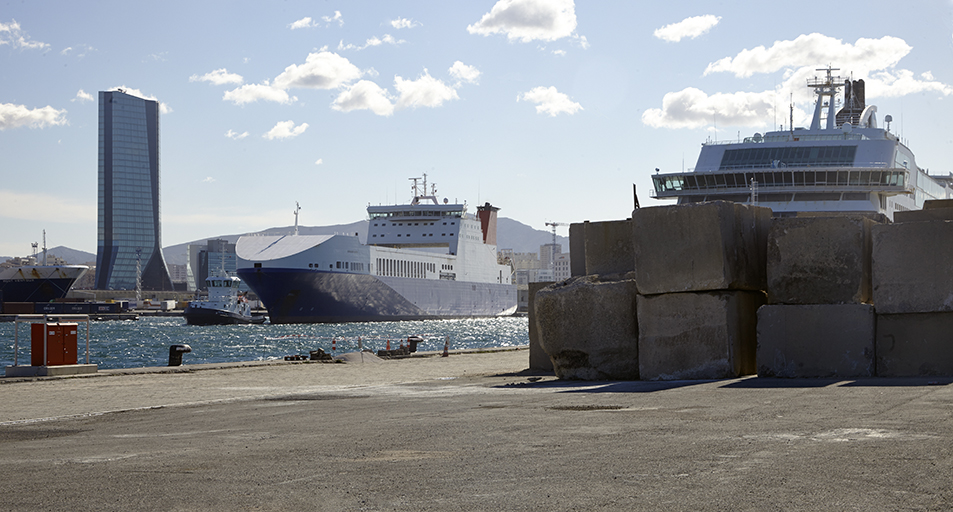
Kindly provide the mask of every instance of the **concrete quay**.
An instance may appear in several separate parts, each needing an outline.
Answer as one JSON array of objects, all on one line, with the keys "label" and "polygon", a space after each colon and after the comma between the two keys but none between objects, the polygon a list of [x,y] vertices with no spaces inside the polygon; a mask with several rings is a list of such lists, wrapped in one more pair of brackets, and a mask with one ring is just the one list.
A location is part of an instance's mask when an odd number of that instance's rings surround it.
[{"label": "concrete quay", "polygon": [[710,381],[557,381],[553,375],[526,371],[528,350],[380,361],[374,358],[342,364],[296,363],[204,365],[100,372],[91,377],[0,379],[0,510],[436,510],[949,510],[953,501],[953,378],[835,380],[746,378]]}]

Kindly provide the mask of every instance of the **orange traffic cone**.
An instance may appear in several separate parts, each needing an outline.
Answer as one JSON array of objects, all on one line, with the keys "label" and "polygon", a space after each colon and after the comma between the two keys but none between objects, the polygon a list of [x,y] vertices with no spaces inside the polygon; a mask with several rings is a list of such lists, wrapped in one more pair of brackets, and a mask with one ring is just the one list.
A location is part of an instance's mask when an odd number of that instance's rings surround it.
[{"label": "orange traffic cone", "polygon": [[448,357],[449,355],[448,348],[449,350],[449,336],[447,336],[445,342],[444,351],[443,349],[442,357]]}]

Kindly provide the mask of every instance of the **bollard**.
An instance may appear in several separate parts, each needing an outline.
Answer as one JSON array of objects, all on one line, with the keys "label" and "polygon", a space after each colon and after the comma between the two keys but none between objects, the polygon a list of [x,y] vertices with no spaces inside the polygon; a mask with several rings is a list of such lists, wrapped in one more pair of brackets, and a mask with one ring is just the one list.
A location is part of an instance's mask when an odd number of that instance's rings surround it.
[{"label": "bollard", "polygon": [[169,361],[168,366],[180,366],[182,363],[183,354],[191,352],[191,347],[186,344],[175,344],[170,346],[169,355]]},{"label": "bollard", "polygon": [[423,343],[424,339],[418,336],[411,336],[407,338],[410,353],[414,353],[417,351],[417,347],[418,343]]}]

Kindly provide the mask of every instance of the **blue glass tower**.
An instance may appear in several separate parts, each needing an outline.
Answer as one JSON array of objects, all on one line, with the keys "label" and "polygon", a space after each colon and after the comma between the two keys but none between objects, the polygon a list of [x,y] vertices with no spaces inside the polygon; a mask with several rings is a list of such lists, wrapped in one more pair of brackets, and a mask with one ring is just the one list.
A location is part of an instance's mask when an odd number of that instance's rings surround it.
[{"label": "blue glass tower", "polygon": [[99,91],[98,239],[96,289],[131,290],[136,289],[137,263],[141,272],[141,286],[143,290],[174,290],[161,249],[159,174],[159,103],[129,95],[121,91]]}]

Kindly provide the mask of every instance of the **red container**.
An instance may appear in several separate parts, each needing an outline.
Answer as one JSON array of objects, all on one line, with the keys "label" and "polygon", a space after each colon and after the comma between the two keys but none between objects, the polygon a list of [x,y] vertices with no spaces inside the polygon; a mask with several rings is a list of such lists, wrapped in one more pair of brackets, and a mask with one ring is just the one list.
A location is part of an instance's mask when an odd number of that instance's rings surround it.
[{"label": "red container", "polygon": [[[40,366],[77,365],[78,343],[78,323],[52,323],[48,324],[34,323],[31,327],[31,366]],[[44,330],[47,334],[46,363],[43,362],[44,346]]]}]

